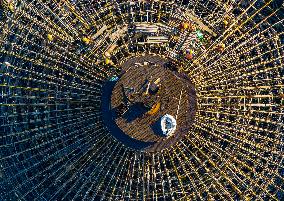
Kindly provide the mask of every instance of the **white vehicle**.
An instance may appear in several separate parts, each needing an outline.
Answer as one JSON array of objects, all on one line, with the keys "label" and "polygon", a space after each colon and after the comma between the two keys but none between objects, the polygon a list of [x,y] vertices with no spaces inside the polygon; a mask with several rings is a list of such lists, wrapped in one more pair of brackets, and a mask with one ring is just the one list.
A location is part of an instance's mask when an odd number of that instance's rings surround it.
[{"label": "white vehicle", "polygon": [[169,137],[174,133],[176,129],[177,123],[174,117],[168,114],[164,115],[161,119],[161,127],[163,134],[165,137]]}]

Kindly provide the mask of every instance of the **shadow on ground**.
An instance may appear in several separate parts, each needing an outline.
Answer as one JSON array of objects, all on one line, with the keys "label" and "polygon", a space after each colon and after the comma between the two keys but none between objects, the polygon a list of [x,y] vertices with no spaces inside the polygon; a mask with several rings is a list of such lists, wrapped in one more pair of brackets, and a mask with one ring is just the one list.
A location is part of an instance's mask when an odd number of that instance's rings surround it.
[{"label": "shadow on ground", "polygon": [[[106,81],[102,89],[102,103],[101,108],[103,121],[106,126],[114,137],[129,147],[135,149],[144,149],[156,143],[157,142],[145,142],[134,139],[130,137],[121,130],[117,125],[115,121],[115,109],[111,109],[111,99],[112,91],[116,83],[116,81]],[[136,108],[134,104],[132,111],[130,107],[130,109],[129,114],[123,114],[127,116],[127,121],[131,121],[137,118],[145,112],[143,108],[140,107]]]}]

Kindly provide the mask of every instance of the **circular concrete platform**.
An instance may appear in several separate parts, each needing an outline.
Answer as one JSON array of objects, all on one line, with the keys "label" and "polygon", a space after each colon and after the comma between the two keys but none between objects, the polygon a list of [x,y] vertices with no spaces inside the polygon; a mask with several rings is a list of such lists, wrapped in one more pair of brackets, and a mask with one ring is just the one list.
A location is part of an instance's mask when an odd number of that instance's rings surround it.
[{"label": "circular concrete platform", "polygon": [[[144,151],[155,152],[169,147],[175,143],[185,135],[186,135],[194,120],[196,109],[196,96],[194,87],[189,78],[185,75],[174,72],[164,67],[168,60],[157,56],[148,55],[128,59],[121,67],[123,74],[114,86],[111,97],[111,107],[114,112],[112,114],[116,124],[125,134],[134,139],[143,142],[151,143],[151,145],[144,149]],[[170,114],[176,119],[177,125],[175,133],[168,138],[161,134],[160,119],[166,114]],[[158,80],[159,80],[159,91],[150,95],[145,95],[149,81],[151,83]],[[153,107],[158,103],[161,104],[157,112],[151,115],[147,113]],[[122,111],[123,111],[119,113],[116,111]]]}]

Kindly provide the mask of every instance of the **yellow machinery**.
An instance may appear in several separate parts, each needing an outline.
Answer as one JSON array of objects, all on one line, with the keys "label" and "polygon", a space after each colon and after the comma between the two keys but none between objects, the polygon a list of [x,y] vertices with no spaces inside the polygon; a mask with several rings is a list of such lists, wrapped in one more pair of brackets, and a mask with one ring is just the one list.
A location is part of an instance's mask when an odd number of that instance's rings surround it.
[{"label": "yellow machinery", "polygon": [[154,104],[150,111],[147,112],[148,115],[155,115],[159,110],[161,106],[161,103],[159,102],[155,104]]}]

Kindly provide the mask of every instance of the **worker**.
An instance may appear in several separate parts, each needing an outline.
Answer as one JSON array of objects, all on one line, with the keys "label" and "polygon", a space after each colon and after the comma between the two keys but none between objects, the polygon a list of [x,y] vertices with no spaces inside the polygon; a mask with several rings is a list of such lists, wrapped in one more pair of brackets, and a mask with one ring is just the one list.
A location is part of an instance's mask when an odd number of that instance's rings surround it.
[{"label": "worker", "polygon": [[8,7],[11,12],[14,12],[15,8],[14,4],[13,3],[9,3]]},{"label": "worker", "polygon": [[229,22],[225,19],[223,22],[226,28],[227,25],[228,27]]},{"label": "worker", "polygon": [[188,50],[190,49],[186,50],[186,55],[185,56],[188,60],[192,60],[193,58],[193,50]]},{"label": "worker", "polygon": [[192,23],[191,24],[190,22],[189,31],[194,32],[196,30],[196,26]]},{"label": "worker", "polygon": [[228,14],[226,14],[223,19],[224,28],[225,27],[227,27],[229,25],[230,17]]},{"label": "worker", "polygon": [[111,60],[108,58],[105,59],[105,64],[107,64],[107,65],[111,63]]},{"label": "worker", "polygon": [[0,0],[0,6],[6,9],[7,9],[13,13],[15,9],[15,5],[13,0],[1,0],[3,1]]},{"label": "worker", "polygon": [[196,34],[199,40],[202,40],[203,38],[203,34],[199,29],[198,31],[197,29]]},{"label": "worker", "polygon": [[190,26],[189,23],[184,22],[180,24],[180,29],[184,31],[184,30],[189,29]]},{"label": "worker", "polygon": [[87,37],[83,37],[82,40],[86,45],[90,44],[91,42],[91,40]]},{"label": "worker", "polygon": [[47,34],[47,38],[49,41],[53,41],[54,39],[53,35],[49,33]]},{"label": "worker", "polygon": [[223,52],[225,49],[225,45],[226,44],[222,43],[217,46],[217,50],[220,52]]}]

